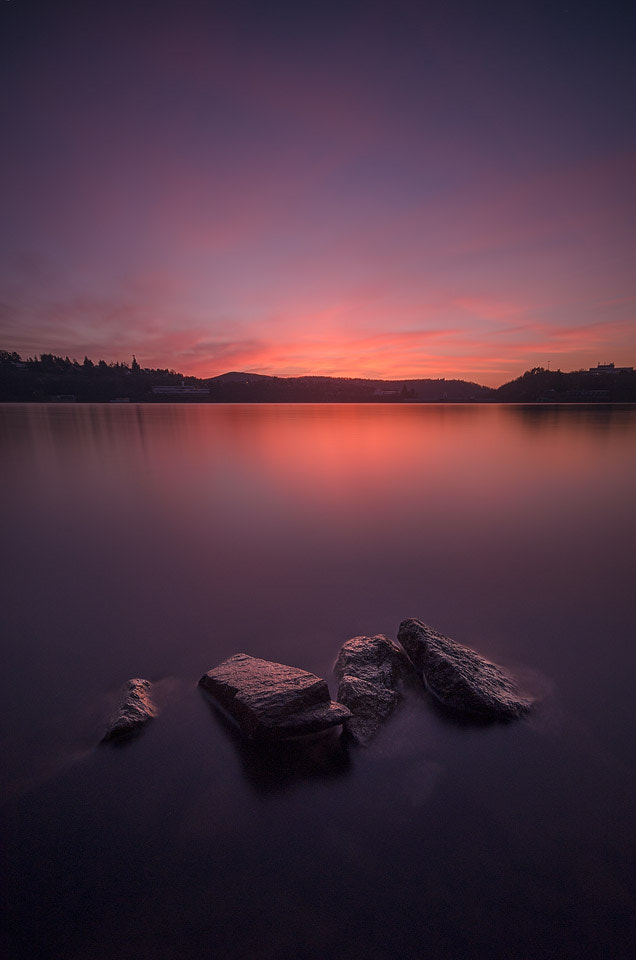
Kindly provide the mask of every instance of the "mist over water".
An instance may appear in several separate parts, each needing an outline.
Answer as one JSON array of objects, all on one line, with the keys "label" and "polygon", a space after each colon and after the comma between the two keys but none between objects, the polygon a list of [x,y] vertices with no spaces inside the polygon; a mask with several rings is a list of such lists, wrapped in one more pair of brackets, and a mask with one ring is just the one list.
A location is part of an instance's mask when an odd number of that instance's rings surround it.
[{"label": "mist over water", "polygon": [[[0,405],[3,619],[2,823],[8,849],[9,957],[182,958],[375,958],[630,957],[634,932],[634,742],[636,475],[636,409],[630,407],[434,405],[165,405]],[[237,651],[310,669],[337,687],[331,669],[341,643],[353,635],[383,632],[395,638],[400,620],[413,616],[514,670],[540,700],[534,714],[517,724],[476,727],[451,722],[427,701],[406,705],[367,751],[344,750],[338,741],[271,752],[245,743],[215,714],[195,687],[202,673]],[[121,683],[137,675],[160,683],[161,716],[123,748],[95,748]]]}]

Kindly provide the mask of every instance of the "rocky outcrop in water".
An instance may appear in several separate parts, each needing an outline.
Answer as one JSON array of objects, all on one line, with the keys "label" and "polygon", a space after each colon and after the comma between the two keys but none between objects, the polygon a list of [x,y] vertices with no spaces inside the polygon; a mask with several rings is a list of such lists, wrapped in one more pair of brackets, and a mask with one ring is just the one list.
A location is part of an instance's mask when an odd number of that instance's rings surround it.
[{"label": "rocky outcrop in water", "polygon": [[347,675],[340,681],[337,694],[339,701],[345,704],[351,712],[351,717],[345,722],[345,730],[348,737],[358,744],[366,745],[382,725],[391,715],[401,699],[397,692],[355,677]]},{"label": "rocky outcrop in water", "polygon": [[344,643],[334,666],[334,672],[340,681],[337,694],[338,701],[344,704],[351,710],[352,716],[345,724],[347,735],[357,743],[366,744],[388,718],[401,700],[403,691],[407,686],[418,683],[416,671],[403,650],[383,634],[370,637],[355,637]]},{"label": "rocky outcrop in water", "polygon": [[331,701],[326,681],[304,670],[239,653],[229,658],[202,676],[199,683],[239,725],[243,733],[250,737],[269,740],[277,740],[319,732],[342,723],[351,716],[350,710],[343,704]]},{"label": "rocky outcrop in water", "polygon": [[157,715],[157,710],[151,695],[152,685],[150,681],[144,679],[136,678],[127,681],[122,691],[122,698],[116,710],[110,720],[102,742],[125,736],[134,732]]},{"label": "rocky outcrop in water", "polygon": [[398,638],[415,667],[421,674],[430,692],[443,703],[459,711],[489,719],[513,719],[522,716],[531,707],[531,701],[521,696],[512,677],[498,666],[485,659],[473,651],[440,634],[418,619],[407,619],[400,624]]},{"label": "rocky outcrop in water", "polygon": [[416,679],[416,671],[401,647],[384,635],[376,635],[372,637],[364,636],[354,637],[343,644],[334,666],[335,675],[341,680],[346,674],[376,684],[380,684],[386,688],[400,690]]}]

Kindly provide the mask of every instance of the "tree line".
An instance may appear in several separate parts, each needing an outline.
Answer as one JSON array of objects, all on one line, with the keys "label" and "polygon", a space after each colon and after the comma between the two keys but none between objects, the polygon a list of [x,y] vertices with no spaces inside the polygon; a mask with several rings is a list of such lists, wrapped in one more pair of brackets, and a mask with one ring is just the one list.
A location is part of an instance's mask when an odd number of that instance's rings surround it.
[{"label": "tree line", "polygon": [[[494,390],[468,381],[439,379],[383,380],[313,376],[297,377],[278,377],[245,373],[230,373],[207,379],[186,376],[172,369],[142,368],[133,355],[131,363],[94,361],[87,357],[81,362],[49,353],[23,359],[18,353],[0,350],[0,401],[39,401],[70,400],[82,402],[105,402],[121,399],[140,402],[182,401],[225,402],[477,402],[559,403],[636,402],[636,372],[597,373],[588,371],[563,372],[536,367]],[[187,387],[204,389],[200,395],[188,395]],[[176,388],[175,392],[157,393],[154,388]]]},{"label": "tree line", "polygon": [[197,383],[196,378],[185,377],[173,370],[141,368],[134,355],[130,364],[124,362],[107,363],[103,360],[94,362],[86,356],[82,362],[44,352],[37,358],[22,359],[17,352],[0,351],[0,399],[6,401],[44,401],[65,398],[81,401],[104,402],[119,398],[127,398],[133,401],[145,400],[152,395],[152,387],[177,385],[184,381]]}]

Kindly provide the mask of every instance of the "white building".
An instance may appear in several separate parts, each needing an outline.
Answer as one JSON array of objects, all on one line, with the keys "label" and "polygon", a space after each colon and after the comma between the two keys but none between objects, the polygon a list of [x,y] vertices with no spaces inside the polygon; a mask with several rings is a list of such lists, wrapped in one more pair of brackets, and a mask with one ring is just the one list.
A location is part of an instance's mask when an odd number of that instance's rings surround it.
[{"label": "white building", "polygon": [[589,368],[589,372],[596,375],[605,374],[616,374],[624,372],[633,372],[634,368],[632,367],[616,367],[612,361],[611,363],[604,364],[598,363],[596,368]]}]

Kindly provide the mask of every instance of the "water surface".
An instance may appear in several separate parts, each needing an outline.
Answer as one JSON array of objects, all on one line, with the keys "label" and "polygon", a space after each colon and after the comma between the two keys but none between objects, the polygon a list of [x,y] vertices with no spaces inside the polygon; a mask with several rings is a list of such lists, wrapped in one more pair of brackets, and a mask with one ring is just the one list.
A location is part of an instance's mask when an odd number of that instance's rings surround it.
[{"label": "water surface", "polygon": [[[3,553],[2,787],[9,922],[8,957],[176,960],[201,957],[381,960],[402,956],[444,959],[630,957],[634,933],[634,612],[636,410],[630,407],[417,405],[165,405],[0,405]],[[195,689],[200,674],[238,650],[313,670],[335,684],[330,668],[344,639],[378,631],[395,637],[400,620],[412,615],[514,669],[541,699],[532,717],[517,724],[475,727],[454,723],[423,700],[403,708],[368,751],[343,751],[339,744],[271,753],[240,742]],[[125,748],[95,748],[120,683],[137,675],[159,682],[161,717]]]}]

